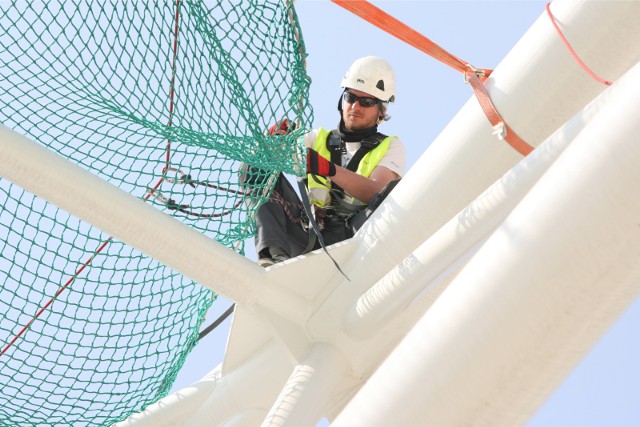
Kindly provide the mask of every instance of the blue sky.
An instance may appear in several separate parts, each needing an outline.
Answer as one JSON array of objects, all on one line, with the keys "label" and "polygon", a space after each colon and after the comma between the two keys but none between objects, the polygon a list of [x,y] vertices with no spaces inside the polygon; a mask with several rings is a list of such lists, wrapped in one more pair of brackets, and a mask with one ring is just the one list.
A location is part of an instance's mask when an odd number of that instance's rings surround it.
[{"label": "blue sky", "polygon": [[[296,5],[308,54],[308,72],[312,78],[311,97],[317,127],[335,127],[339,118],[336,106],[340,91],[340,79],[353,60],[364,55],[376,55],[386,58],[396,70],[398,81],[397,100],[390,108],[391,120],[380,127],[381,132],[400,136],[407,148],[410,167],[472,95],[470,87],[464,84],[461,74],[387,34],[327,0],[297,0]],[[585,427],[616,426],[640,426],[640,341],[636,338],[640,323],[640,302],[636,301],[529,422],[528,427],[580,426]],[[388,0],[373,3],[440,45],[453,54],[480,68],[495,68],[536,19],[543,15],[546,1],[446,1]],[[175,391],[199,379],[222,360],[230,321],[229,320],[202,341],[189,357],[174,386]],[[221,297],[211,310],[209,322],[224,312],[230,303]],[[248,249],[248,257],[256,258],[252,251]]]}]

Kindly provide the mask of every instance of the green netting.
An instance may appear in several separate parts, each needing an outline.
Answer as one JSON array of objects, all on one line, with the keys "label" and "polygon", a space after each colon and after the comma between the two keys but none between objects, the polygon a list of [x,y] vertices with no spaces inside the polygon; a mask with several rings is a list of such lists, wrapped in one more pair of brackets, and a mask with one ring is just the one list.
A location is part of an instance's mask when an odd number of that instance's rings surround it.
[{"label": "green netting", "polygon": [[[243,162],[263,170],[295,172],[298,166],[293,159],[302,150],[301,137],[313,120],[308,101],[309,80],[304,69],[305,52],[293,6],[289,1],[191,1],[33,2],[23,0],[0,4],[0,122],[233,249],[244,254],[244,240],[253,235],[252,214],[269,193],[270,179],[251,180],[251,197],[240,184],[238,170]],[[84,425],[110,425],[166,395],[187,355],[197,340],[199,326],[216,295],[154,260],[23,190],[19,185],[0,178],[0,240],[0,426]],[[264,130],[284,116],[299,125],[290,135],[268,136]]]}]

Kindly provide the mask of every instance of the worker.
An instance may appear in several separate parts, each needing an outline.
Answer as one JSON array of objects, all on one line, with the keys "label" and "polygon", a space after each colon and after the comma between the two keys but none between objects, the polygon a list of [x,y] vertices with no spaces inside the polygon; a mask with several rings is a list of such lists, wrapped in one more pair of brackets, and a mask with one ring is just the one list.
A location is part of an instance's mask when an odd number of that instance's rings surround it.
[{"label": "worker", "polygon": [[[326,246],[351,238],[373,209],[364,209],[375,200],[376,206],[384,189],[390,189],[403,175],[406,161],[404,147],[399,138],[378,133],[378,125],[391,118],[387,113],[388,105],[396,99],[396,79],[394,71],[387,61],[378,57],[368,56],[356,60],[348,69],[341,82],[342,91],[338,104],[340,119],[338,128],[331,131],[320,128],[305,135],[304,142],[307,148],[307,170],[306,189],[317,227],[315,233],[304,213],[300,200],[290,183],[281,173],[271,193],[277,195],[261,206],[256,213],[257,232],[255,242],[259,265],[267,267],[320,247],[320,242],[316,234],[319,230]],[[270,134],[287,133],[291,124],[286,119],[271,127]]]}]

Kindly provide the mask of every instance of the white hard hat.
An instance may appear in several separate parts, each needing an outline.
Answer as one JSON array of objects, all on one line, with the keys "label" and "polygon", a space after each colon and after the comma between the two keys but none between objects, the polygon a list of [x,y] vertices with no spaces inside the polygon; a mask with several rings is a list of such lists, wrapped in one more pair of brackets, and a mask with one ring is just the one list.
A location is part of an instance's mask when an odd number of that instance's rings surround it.
[{"label": "white hard hat", "polygon": [[346,72],[341,83],[341,87],[346,88],[350,88],[362,91],[374,96],[384,102],[393,102],[395,98],[396,86],[395,72],[386,60],[373,56],[366,56],[355,61]]}]

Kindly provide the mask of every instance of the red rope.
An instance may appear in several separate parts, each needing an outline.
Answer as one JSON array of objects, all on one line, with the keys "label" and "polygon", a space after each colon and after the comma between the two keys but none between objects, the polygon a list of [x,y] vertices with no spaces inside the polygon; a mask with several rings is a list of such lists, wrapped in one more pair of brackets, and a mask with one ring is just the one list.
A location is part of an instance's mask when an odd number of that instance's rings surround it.
[{"label": "red rope", "polygon": [[[180,0],[176,0],[173,51],[173,55],[171,68],[172,72],[170,88],[169,105],[169,114],[168,127],[172,127],[173,121],[175,102],[175,80],[176,76],[179,28],[179,16]],[[242,203],[242,199],[238,202],[230,209],[221,213],[213,214],[201,214],[192,211],[190,205],[182,204],[175,204],[171,199],[167,199],[165,203],[168,209],[177,211],[200,218],[216,218],[228,215]],[[165,165],[162,171],[162,176],[148,192],[145,196],[145,200],[147,200],[154,195],[157,197],[161,195],[158,189],[163,182],[167,181],[166,172],[179,170],[170,167],[171,147],[171,139],[167,139]],[[189,184],[193,187],[196,185],[204,185],[211,188],[220,189],[221,187],[196,181],[190,181]],[[229,189],[225,189],[227,192],[236,193],[235,191]]]},{"label": "red rope", "polygon": [[[53,297],[48,300],[29,321],[11,340],[0,352],[0,357],[6,353],[9,349],[30,327],[42,314],[46,310],[50,307],[55,300],[78,276],[84,269],[90,265],[95,257],[112,241],[113,237],[111,236],[100,245],[94,254],[85,261],[67,281],[64,285],[60,287]],[[176,0],[175,26],[174,31],[174,47],[172,65],[172,74],[170,92],[169,119],[169,126],[172,126],[172,122],[174,106],[174,92],[177,46],[177,41],[179,26],[179,10],[180,0]],[[170,155],[170,139],[167,142],[165,167],[163,169],[163,175],[169,169]],[[154,191],[159,187],[163,179],[161,178],[154,187]],[[151,196],[152,192],[146,192],[145,201]]]},{"label": "red rope", "polygon": [[547,3],[545,8],[550,19],[552,24],[556,30],[561,40],[580,67],[587,72],[587,74],[597,81],[606,85],[612,85],[611,82],[600,77],[591,70],[580,58],[569,43],[559,27],[553,15],[550,10],[550,3]]},{"label": "red rope", "polygon": [[102,243],[93,255],[83,264],[81,266],[75,273],[64,285],[60,287],[54,296],[45,304],[41,307],[35,315],[14,337],[0,352],[0,357],[29,329],[32,324],[55,300],[79,275],[92,261],[95,256],[102,251],[111,240],[111,237]]},{"label": "red rope", "polygon": [[[174,23],[175,21],[174,30],[173,57],[172,60],[172,73],[170,86],[169,115],[168,127],[172,127],[174,108],[176,67],[176,62],[178,45],[179,23],[179,16],[180,0],[176,0],[176,5]],[[166,162],[165,167],[163,170],[163,174],[169,169],[170,156],[171,140],[167,138],[166,157]],[[159,182],[155,188],[160,184]]]}]

